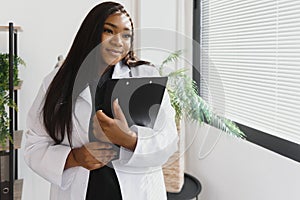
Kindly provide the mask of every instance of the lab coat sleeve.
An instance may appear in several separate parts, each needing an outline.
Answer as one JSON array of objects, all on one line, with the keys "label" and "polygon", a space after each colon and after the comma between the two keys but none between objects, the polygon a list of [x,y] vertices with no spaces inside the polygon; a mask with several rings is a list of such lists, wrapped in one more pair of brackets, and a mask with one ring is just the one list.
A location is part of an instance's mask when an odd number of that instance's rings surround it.
[{"label": "lab coat sleeve", "polygon": [[164,95],[160,109],[155,123],[153,129],[151,128],[140,126],[135,125],[131,127],[131,130],[137,133],[138,136],[137,143],[135,150],[132,152],[122,147],[120,154],[120,161],[124,166],[133,167],[159,167],[163,165],[168,159],[177,149],[178,137],[176,125],[175,120],[175,112],[172,106],[171,107],[169,96],[166,89]]},{"label": "lab coat sleeve", "polygon": [[29,111],[27,119],[27,125],[26,140],[24,156],[25,161],[30,168],[38,174],[53,184],[58,185],[62,190],[67,189],[70,185],[75,175],[76,168],[71,168],[64,170],[65,163],[68,155],[71,150],[70,146],[62,145],[56,145],[52,139],[47,133],[43,125],[41,110],[46,92],[45,85],[43,84],[40,89],[36,98],[32,106]]}]

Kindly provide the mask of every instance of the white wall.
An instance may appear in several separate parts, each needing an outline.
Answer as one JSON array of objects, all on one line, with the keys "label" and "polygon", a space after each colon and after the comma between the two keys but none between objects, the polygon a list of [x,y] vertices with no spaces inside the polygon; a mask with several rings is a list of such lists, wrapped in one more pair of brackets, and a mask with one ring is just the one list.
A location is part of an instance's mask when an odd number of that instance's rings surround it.
[{"label": "white wall", "polygon": [[227,135],[214,128],[205,125],[201,127],[199,125],[189,124],[186,129],[186,133],[187,139],[185,144],[189,147],[186,153],[186,171],[197,177],[201,182],[203,188],[199,198],[205,200],[281,200],[285,199],[292,200],[298,200],[300,196],[300,192],[299,188],[300,182],[300,164],[271,151],[265,149],[252,143]]},{"label": "white wall", "polygon": [[141,48],[141,51],[138,51],[139,55],[142,59],[150,61],[154,64],[159,64],[167,56],[166,49],[174,49],[176,42],[174,38],[174,32],[176,32],[176,1],[172,0],[157,0],[145,1],[141,0],[139,3],[139,17],[139,27],[141,32],[138,33],[139,36],[140,34],[138,48]]},{"label": "white wall", "polygon": [[170,71],[182,67],[191,67],[192,63],[192,12],[193,0],[187,0],[150,0],[148,1],[139,1],[139,10],[138,14],[139,18],[139,31],[138,46],[139,50],[137,50],[138,54],[142,59],[150,61],[158,67],[166,57],[172,52],[179,50],[183,50],[184,52],[178,62],[168,65]]}]

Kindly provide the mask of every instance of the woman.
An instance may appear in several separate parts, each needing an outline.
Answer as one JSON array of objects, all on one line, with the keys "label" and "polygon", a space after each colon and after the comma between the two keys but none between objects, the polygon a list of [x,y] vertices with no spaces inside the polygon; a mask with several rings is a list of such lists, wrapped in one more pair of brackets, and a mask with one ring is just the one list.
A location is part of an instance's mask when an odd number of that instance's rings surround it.
[{"label": "woman", "polygon": [[[133,48],[133,23],[128,14],[120,4],[112,2],[106,2],[98,5],[91,10],[83,22],[76,36],[66,59],[61,67],[55,70],[45,78],[36,98],[28,114],[27,124],[28,128],[26,135],[25,162],[38,174],[51,182],[50,200],[114,199],[135,200],[160,200],[167,199],[161,167],[176,150],[178,137],[174,120],[175,115],[171,105],[166,91],[153,129],[135,125],[129,128],[117,101],[113,103],[115,118],[110,118],[103,112],[99,111],[95,114],[94,108],[95,80],[99,80],[100,75],[115,78],[121,78],[133,76],[158,76],[158,72],[146,62],[138,60],[134,55]],[[113,144],[120,146],[119,150],[112,148]],[[99,140],[92,140],[92,134]],[[112,168],[108,167],[108,163],[112,163]],[[114,158],[119,154],[118,159]]]}]

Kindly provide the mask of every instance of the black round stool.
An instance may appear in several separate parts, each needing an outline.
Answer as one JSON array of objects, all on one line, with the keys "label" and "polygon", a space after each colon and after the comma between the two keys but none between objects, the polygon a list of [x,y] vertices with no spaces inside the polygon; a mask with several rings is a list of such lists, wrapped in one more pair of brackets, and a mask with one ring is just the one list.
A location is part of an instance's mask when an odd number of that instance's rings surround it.
[{"label": "black round stool", "polygon": [[196,198],[196,200],[198,199],[198,196],[201,191],[201,184],[198,179],[186,173],[184,175],[184,183],[182,188],[180,192],[178,193],[173,193],[167,192],[167,199],[170,200],[190,200]]}]

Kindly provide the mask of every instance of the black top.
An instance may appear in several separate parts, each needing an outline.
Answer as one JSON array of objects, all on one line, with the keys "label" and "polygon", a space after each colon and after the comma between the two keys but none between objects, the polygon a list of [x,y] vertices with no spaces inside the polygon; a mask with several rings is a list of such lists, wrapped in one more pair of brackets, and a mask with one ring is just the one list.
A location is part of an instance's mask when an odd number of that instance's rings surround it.
[{"label": "black top", "polygon": [[[86,200],[113,200],[122,200],[122,197],[119,183],[114,169],[113,168],[110,162],[108,165],[95,170],[90,171],[90,173],[87,191]],[[90,87],[92,96],[93,109],[90,121],[89,130],[89,136],[90,142],[95,141],[96,139],[93,134],[93,126],[92,122],[93,122],[92,118],[95,114],[95,95],[97,86],[101,85],[106,80],[111,78],[113,71],[113,66],[105,72],[98,83],[96,81],[90,83]]]},{"label": "black top", "polygon": [[86,200],[122,200],[122,197],[120,188],[118,180],[114,169],[110,167],[106,166],[103,167],[95,170],[90,171],[90,173],[87,191],[86,198]]}]

